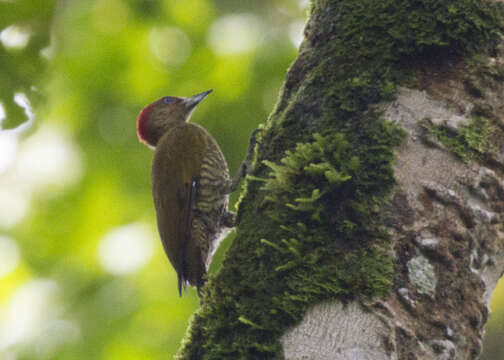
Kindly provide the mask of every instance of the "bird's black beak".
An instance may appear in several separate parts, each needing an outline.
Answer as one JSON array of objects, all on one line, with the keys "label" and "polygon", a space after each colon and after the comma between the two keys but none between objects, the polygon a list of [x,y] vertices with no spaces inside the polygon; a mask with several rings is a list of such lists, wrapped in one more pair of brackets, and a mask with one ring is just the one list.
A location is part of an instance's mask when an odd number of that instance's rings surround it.
[{"label": "bird's black beak", "polygon": [[187,109],[190,110],[194,108],[197,105],[209,94],[214,90],[212,89],[206,91],[193,96],[185,99],[184,102],[186,106]]}]

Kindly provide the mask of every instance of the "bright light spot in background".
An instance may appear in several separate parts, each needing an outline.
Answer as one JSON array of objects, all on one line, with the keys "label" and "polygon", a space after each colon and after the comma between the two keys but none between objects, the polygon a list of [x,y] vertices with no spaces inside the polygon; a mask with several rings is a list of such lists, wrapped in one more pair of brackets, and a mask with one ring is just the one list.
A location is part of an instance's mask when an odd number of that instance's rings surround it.
[{"label": "bright light spot in background", "polygon": [[259,44],[262,31],[260,22],[255,16],[246,14],[240,15],[230,15],[219,18],[211,27],[208,40],[212,50],[219,55],[227,55],[238,54],[253,51]]},{"label": "bright light spot in background", "polygon": [[10,130],[0,133],[0,194],[0,228],[9,228],[19,223],[28,211],[32,195],[39,194],[50,196],[69,186],[75,184],[81,177],[83,173],[83,164],[79,149],[63,128],[45,125],[24,141],[18,141],[19,129]]},{"label": "bright light spot in background", "polygon": [[1,102],[0,105],[0,125],[1,123],[6,117],[6,115],[4,107]]},{"label": "bright light spot in background", "polygon": [[49,355],[61,344],[77,340],[79,333],[79,328],[73,323],[61,318],[62,306],[58,304],[57,298],[60,290],[57,284],[51,280],[32,280],[18,288],[11,298],[10,304],[6,305],[2,311],[5,315],[0,322],[0,359],[4,352],[8,353],[18,349],[18,345],[28,345],[36,350],[38,354]]},{"label": "bright light spot in background", "polygon": [[25,216],[29,208],[29,196],[24,192],[15,188],[15,183],[6,186],[4,181],[0,178],[0,228],[11,228],[18,224]]},{"label": "bright light spot in background", "polygon": [[12,163],[14,159],[16,153],[18,142],[18,136],[9,132],[0,132],[0,175],[5,172]]},{"label": "bright light spot in background", "polygon": [[16,165],[16,174],[19,182],[21,182],[27,190],[35,191],[42,190],[47,194],[47,188],[52,187],[58,189],[75,184],[81,178],[83,171],[83,165],[80,153],[78,147],[73,142],[70,137],[63,128],[47,125],[39,129],[36,133],[21,144]]},{"label": "bright light spot in background", "polygon": [[25,47],[29,41],[30,33],[28,29],[21,27],[17,25],[11,25],[0,32],[0,40],[6,48],[20,49]]},{"label": "bright light spot in background", "polygon": [[33,280],[22,286],[13,294],[10,305],[7,311],[6,321],[2,325],[0,332],[0,349],[6,348],[29,338],[36,336],[37,331],[49,316],[49,309],[54,301],[55,295],[59,289],[56,283],[50,280]]},{"label": "bright light spot in background", "polygon": [[18,134],[24,131],[25,131],[32,126],[34,119],[34,114],[32,110],[31,105],[28,99],[24,93],[16,93],[14,96],[14,102],[23,108],[27,117],[28,117],[28,121],[25,122],[16,128],[11,130],[13,133],[17,133]]},{"label": "bright light spot in background", "polygon": [[98,253],[99,259],[102,266],[105,270],[113,274],[118,275],[133,273],[141,269],[149,261],[153,254],[154,248],[154,242],[155,235],[151,229],[147,225],[140,223],[134,223],[128,225],[122,226],[112,230],[103,238],[99,246]]},{"label": "bright light spot in background", "polygon": [[15,241],[11,238],[4,236],[0,235],[0,278],[7,275],[17,268],[20,258],[20,253],[19,248]]},{"label": "bright light spot in background", "polygon": [[149,35],[149,46],[150,50],[160,62],[169,65],[179,65],[184,63],[191,54],[191,43],[189,37],[181,30],[175,27],[165,27],[161,28],[153,28]]},{"label": "bright light spot in background", "polygon": [[297,48],[300,46],[304,37],[304,32],[305,22],[301,20],[297,21],[293,21],[289,26],[289,37],[292,44]]},{"label": "bright light spot in background", "polygon": [[36,338],[34,342],[27,346],[35,348],[36,354],[44,356],[46,358],[52,358],[52,355],[57,352],[58,348],[68,343],[76,342],[80,336],[80,328],[76,323],[68,320],[60,319],[53,319],[42,327],[38,338]]},{"label": "bright light spot in background", "polygon": [[308,8],[310,4],[310,0],[299,0],[298,5],[299,9],[306,9]]}]

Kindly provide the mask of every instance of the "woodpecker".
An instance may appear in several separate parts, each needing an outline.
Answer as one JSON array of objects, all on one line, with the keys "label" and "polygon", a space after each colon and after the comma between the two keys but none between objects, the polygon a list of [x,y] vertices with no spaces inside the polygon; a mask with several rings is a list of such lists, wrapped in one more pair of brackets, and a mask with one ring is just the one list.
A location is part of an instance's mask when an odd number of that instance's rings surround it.
[{"label": "woodpecker", "polygon": [[220,240],[220,234],[224,228],[233,226],[233,213],[227,210],[229,194],[236,189],[240,180],[247,171],[250,160],[245,161],[241,166],[234,180],[230,179],[228,166],[222,152],[214,138],[202,127],[188,121],[196,106],[213,90],[209,90],[188,98],[169,96],[164,97],[145,107],[140,113],[137,120],[137,133],[140,141],[154,149],[152,169],[152,190],[159,234],[167,256],[178,275],[178,289],[180,297],[187,285],[195,286],[201,298],[201,288],[204,284],[209,264]]}]

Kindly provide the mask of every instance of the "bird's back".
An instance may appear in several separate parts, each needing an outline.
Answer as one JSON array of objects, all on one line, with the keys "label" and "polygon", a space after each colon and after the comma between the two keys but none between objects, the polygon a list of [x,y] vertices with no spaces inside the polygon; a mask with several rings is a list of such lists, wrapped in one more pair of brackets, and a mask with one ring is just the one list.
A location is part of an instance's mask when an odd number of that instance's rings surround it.
[{"label": "bird's back", "polygon": [[223,179],[229,179],[229,173],[221,151],[212,137],[200,126],[189,123],[183,123],[168,131],[162,137],[156,147],[152,170],[153,174],[152,179],[154,202],[156,208],[158,228],[165,252],[178,274],[179,280],[179,292],[186,282],[199,288],[203,285],[203,278],[206,273],[210,257],[215,247],[215,239],[220,228],[220,219],[227,206],[227,196],[220,195],[216,190]]}]

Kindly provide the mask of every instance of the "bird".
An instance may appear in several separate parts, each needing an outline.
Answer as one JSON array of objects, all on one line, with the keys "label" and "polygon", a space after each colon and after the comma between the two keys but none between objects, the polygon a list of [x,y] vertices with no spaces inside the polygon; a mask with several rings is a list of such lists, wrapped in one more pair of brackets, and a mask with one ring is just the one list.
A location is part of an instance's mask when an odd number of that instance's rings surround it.
[{"label": "bird", "polygon": [[227,163],[223,154],[216,141],[207,130],[197,124],[188,122],[198,104],[213,91],[209,90],[187,98],[172,96],[165,96],[142,109],[137,119],[137,133],[139,140],[154,150],[152,166],[152,190],[158,230],[165,253],[177,273],[179,297],[188,285],[195,286],[200,297],[211,259],[221,239],[223,230],[234,226],[234,213],[227,210],[229,194],[237,188],[240,180],[248,171],[250,160],[242,164],[235,178],[231,180]]}]

